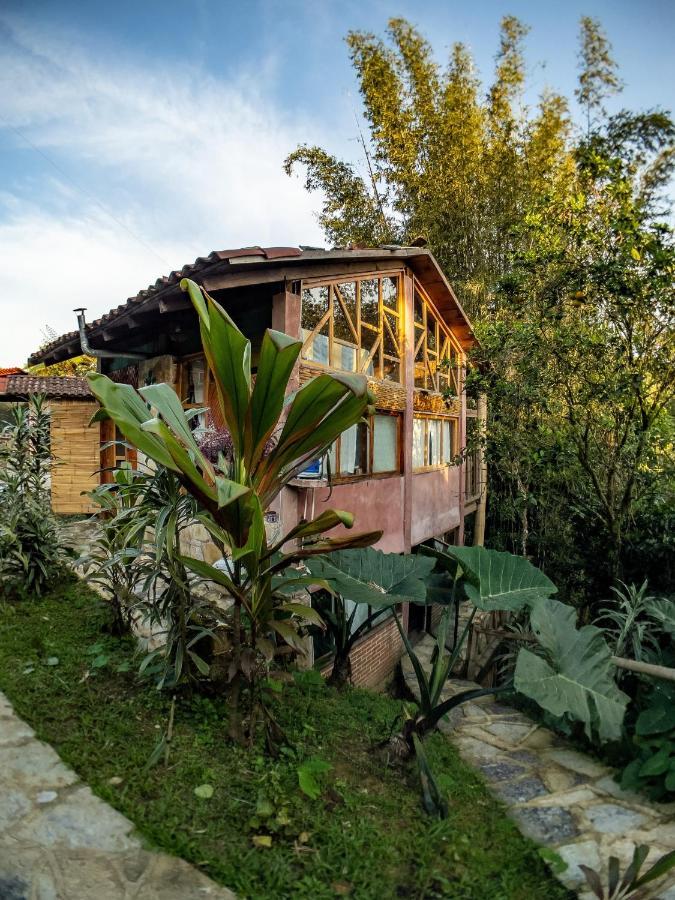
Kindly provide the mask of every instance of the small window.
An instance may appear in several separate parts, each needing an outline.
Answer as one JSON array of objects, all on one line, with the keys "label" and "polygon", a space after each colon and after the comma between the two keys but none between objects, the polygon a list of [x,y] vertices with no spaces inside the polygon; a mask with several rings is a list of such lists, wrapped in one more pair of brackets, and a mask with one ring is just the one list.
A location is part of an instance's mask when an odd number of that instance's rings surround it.
[{"label": "small window", "polygon": [[452,464],[453,459],[456,454],[456,438],[457,420],[451,418],[415,417],[413,421],[413,469],[420,469]]},{"label": "small window", "polygon": [[338,480],[355,478],[371,474],[384,475],[389,473],[396,474],[400,472],[400,417],[395,414],[377,413],[369,418],[368,422],[360,422],[344,431],[327,453],[332,476]]},{"label": "small window", "polygon": [[391,472],[398,469],[398,418],[390,415],[374,415],[373,420],[373,473]]},{"label": "small window", "polygon": [[348,428],[340,437],[340,448],[338,473],[345,476],[366,474],[368,470],[369,446],[370,429],[367,423],[362,422]]},{"label": "small window", "polygon": [[[210,405],[211,378],[204,356],[199,355],[182,361],[180,365],[178,386],[180,398],[185,409],[202,409]],[[208,428],[208,412],[204,411],[192,416],[190,420],[190,426],[194,432],[200,434]]]}]

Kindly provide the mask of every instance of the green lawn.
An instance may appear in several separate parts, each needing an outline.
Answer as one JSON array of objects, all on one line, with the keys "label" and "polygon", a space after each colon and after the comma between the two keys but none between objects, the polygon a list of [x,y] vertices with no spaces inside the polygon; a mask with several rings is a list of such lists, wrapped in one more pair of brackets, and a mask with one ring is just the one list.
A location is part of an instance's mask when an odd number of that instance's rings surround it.
[{"label": "green lawn", "polygon": [[[339,694],[324,686],[288,684],[279,699],[278,717],[294,748],[273,761],[258,748],[249,752],[232,746],[225,738],[226,709],[222,699],[179,698],[169,764],[145,767],[167,722],[171,699],[136,681],[133,647],[102,634],[103,613],[96,598],[81,584],[67,584],[42,601],[18,606],[0,605],[0,684],[18,711],[100,795],[134,821],[148,842],[185,858],[245,898],[330,898],[346,895],[356,898],[461,898],[465,900],[560,900],[571,896],[550,877],[533,844],[522,838],[480,780],[441,735],[433,735],[427,747],[430,759],[449,795],[450,818],[440,823],[422,812],[415,775],[388,767],[372,745],[387,734],[401,704],[385,696],[355,689]],[[319,799],[312,800],[298,789],[297,766],[308,757],[330,762]],[[270,848],[254,846],[253,836],[268,834],[277,818]],[[198,798],[193,790],[202,784],[214,787],[211,798]],[[120,785],[110,785],[110,778],[124,779]]]}]

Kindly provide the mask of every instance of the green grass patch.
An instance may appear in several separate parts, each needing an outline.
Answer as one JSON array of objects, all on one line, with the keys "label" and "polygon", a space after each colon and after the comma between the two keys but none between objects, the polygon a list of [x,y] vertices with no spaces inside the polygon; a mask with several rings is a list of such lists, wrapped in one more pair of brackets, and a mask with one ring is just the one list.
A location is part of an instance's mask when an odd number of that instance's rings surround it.
[{"label": "green grass patch", "polygon": [[[357,689],[338,693],[323,685],[287,684],[279,696],[277,714],[292,746],[272,760],[258,747],[248,750],[233,746],[226,738],[227,711],[223,698],[178,697],[169,764],[146,765],[167,725],[171,699],[137,680],[133,643],[110,638],[101,631],[104,614],[98,601],[82,583],[64,585],[40,602],[0,606],[0,686],[18,711],[96,793],[133,820],[148,843],[185,858],[243,897],[319,899],[347,895],[357,898],[456,898],[460,900],[561,900],[570,896],[549,874],[534,845],[521,836],[476,774],[464,764],[447,740],[438,734],[428,740],[428,756],[449,795],[450,817],[436,822],[422,812],[415,772],[387,766],[373,745],[387,734],[402,705],[389,697]],[[313,800],[299,789],[298,769],[303,771],[303,783],[319,793]]]}]

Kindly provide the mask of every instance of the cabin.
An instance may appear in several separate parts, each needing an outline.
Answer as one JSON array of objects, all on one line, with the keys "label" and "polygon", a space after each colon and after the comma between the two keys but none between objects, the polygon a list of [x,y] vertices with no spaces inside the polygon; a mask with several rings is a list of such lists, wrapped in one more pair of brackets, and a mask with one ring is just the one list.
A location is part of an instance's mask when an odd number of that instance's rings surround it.
[{"label": "cabin", "polygon": [[99,484],[100,448],[100,437],[96,429],[89,428],[89,421],[99,407],[85,379],[72,377],[36,376],[17,370],[3,375],[0,369],[0,406],[26,401],[31,394],[45,395],[50,416],[50,448],[55,462],[51,470],[50,488],[52,509],[55,513],[67,515],[92,513],[98,509],[86,494]]},{"label": "cabin", "polygon": [[[379,549],[403,553],[434,537],[460,545],[485,505],[485,480],[479,453],[465,454],[467,430],[475,426],[478,409],[465,397],[464,382],[468,351],[477,343],[468,319],[433,255],[426,248],[388,246],[370,249],[246,248],[213,252],[165,277],[88,325],[80,309],[77,329],[41,348],[28,362],[50,364],[85,352],[99,358],[99,369],[114,380],[140,386],[156,382],[172,383],[186,408],[209,408],[193,419],[195,428],[206,441],[222,427],[213,405],[213,386],[201,351],[196,313],[178,284],[184,276],[198,282],[225,308],[252,343],[253,368],[266,327],[282,331],[303,341],[301,356],[292,380],[293,389],[323,371],[365,373],[377,401],[374,415],[341,434],[325,460],[319,460],[284,490],[266,517],[271,533],[285,533],[302,516],[314,516],[330,506],[353,511],[357,530],[384,529]],[[355,648],[352,661],[354,683],[372,686],[384,681],[401,655],[401,640],[392,619],[377,625]],[[129,449],[116,439],[111,422],[96,424],[102,470],[113,468],[129,458]],[[189,538],[189,552],[213,562],[219,554],[200,525]],[[432,611],[413,606],[405,615],[410,632],[432,628]],[[317,656],[331,648],[316,646]]]}]

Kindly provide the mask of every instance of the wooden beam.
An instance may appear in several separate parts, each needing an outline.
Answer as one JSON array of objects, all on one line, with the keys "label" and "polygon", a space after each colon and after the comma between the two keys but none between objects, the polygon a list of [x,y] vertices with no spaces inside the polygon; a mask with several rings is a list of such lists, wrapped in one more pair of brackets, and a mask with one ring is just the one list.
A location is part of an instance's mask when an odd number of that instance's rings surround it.
[{"label": "wooden beam", "polygon": [[319,260],[301,265],[288,265],[280,267],[253,270],[242,272],[229,272],[205,278],[202,283],[205,289],[210,292],[248,285],[300,280],[313,277],[330,278],[343,275],[347,276],[371,272],[375,273],[396,270],[400,271],[403,267],[403,260],[394,258],[390,260],[380,260],[364,259],[360,261],[347,261],[326,263]]},{"label": "wooden beam", "polygon": [[160,300],[158,305],[160,314],[170,313],[187,310],[193,308],[192,303],[187,295],[182,293],[178,296],[170,296]]}]

